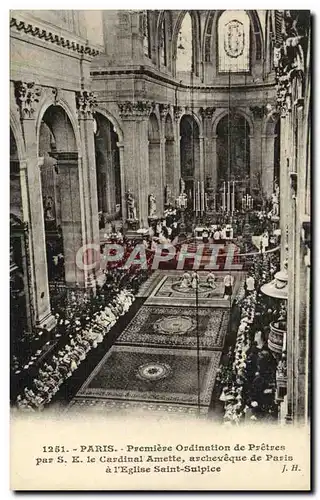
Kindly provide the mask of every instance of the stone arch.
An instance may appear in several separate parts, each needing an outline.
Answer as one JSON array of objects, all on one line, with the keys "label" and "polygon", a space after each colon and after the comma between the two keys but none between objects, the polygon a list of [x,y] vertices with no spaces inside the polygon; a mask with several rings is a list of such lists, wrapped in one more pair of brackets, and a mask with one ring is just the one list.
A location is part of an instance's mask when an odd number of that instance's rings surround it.
[{"label": "stone arch", "polygon": [[59,98],[58,100],[54,100],[54,96],[45,96],[42,102],[40,102],[38,115],[36,119],[36,130],[38,150],[39,152],[39,145],[40,127],[44,116],[46,112],[50,106],[54,106],[62,108],[66,114],[70,122],[75,137],[76,145],[76,149],[79,158],[81,155],[81,143],[78,122],[74,114],[74,111],[67,101],[63,98]]},{"label": "stone arch", "polygon": [[[218,125],[222,118],[224,118],[229,113],[228,109],[223,109],[218,113],[216,114],[212,122],[212,137],[216,137],[217,133],[217,129]],[[252,136],[254,132],[254,123],[251,116],[245,111],[241,108],[237,108],[234,110],[236,114],[243,116],[246,120],[249,126],[250,132],[250,136]]]},{"label": "stone arch", "polygon": [[[76,255],[83,243],[83,234],[84,226],[82,213],[83,209],[80,197],[80,177],[78,147],[75,129],[66,108],[62,105],[53,103],[48,106],[43,106],[42,111],[39,115],[38,128],[38,154],[42,156],[41,179],[48,268],[49,281],[61,280],[71,285],[84,284],[84,273],[76,264]],[[60,254],[57,266],[54,261]]]},{"label": "stone arch", "polygon": [[100,229],[105,228],[106,220],[111,221],[120,220],[121,217],[123,189],[122,182],[121,162],[119,144],[121,141],[114,124],[106,115],[99,112],[95,112],[95,119],[97,126],[94,136],[96,164],[96,170],[98,201],[99,221]]},{"label": "stone arch", "polygon": [[172,44],[173,30],[172,15],[171,11],[166,10],[160,12],[156,23],[156,45],[158,48],[157,61],[160,68],[161,66],[160,56],[161,34],[162,24],[165,20],[165,44],[166,62],[166,66],[169,71],[172,69]]},{"label": "stone arch", "polygon": [[182,115],[180,117],[178,123],[180,124],[181,121],[183,117],[188,116],[194,119],[199,129],[199,136],[202,136],[203,134],[203,125],[202,121],[194,110],[186,108],[186,109]]},{"label": "stone arch", "polygon": [[12,131],[17,147],[18,154],[19,160],[20,162],[24,160],[26,156],[25,146],[24,142],[22,129],[21,127],[21,123],[16,116],[11,110],[10,112],[10,128]]},{"label": "stone arch", "polygon": [[217,182],[218,190],[221,196],[222,204],[229,212],[232,205],[236,208],[241,209],[241,203],[244,196],[250,193],[251,172],[253,167],[250,160],[250,141],[249,124],[245,117],[239,113],[235,113],[231,115],[224,113],[220,119],[216,128],[217,142],[216,158],[217,170]]},{"label": "stone arch", "polygon": [[[206,20],[202,40],[202,50],[201,55],[203,61],[216,63],[218,59],[218,45],[217,41],[218,27],[218,22],[221,15],[225,10],[217,10],[215,11],[209,11]],[[263,60],[265,52],[264,41],[264,37],[259,16],[256,10],[244,10],[248,16],[250,21],[250,28],[252,47],[250,51],[252,60],[252,54],[254,54],[253,60]]]},{"label": "stone arch", "polygon": [[118,119],[110,112],[106,109],[99,106],[98,105],[95,109],[95,113],[99,113],[100,114],[106,118],[112,123],[113,127],[119,138],[119,143],[122,144],[124,139],[124,136],[122,128]]}]

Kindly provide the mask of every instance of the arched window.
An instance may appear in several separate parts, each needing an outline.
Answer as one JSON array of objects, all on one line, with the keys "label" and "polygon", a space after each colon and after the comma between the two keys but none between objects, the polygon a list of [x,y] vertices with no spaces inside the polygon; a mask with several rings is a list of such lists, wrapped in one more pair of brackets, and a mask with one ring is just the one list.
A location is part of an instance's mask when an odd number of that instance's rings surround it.
[{"label": "arched window", "polygon": [[192,22],[190,14],[186,13],[181,25],[181,27],[178,35],[177,44],[176,69],[177,72],[191,72],[193,69],[193,52],[192,29]]},{"label": "arched window", "polygon": [[214,15],[212,12],[208,20],[204,44],[204,56],[205,62],[210,62],[211,60],[211,53],[212,33]]},{"label": "arched window", "polygon": [[149,58],[151,57],[150,43],[149,22],[148,12],[144,10],[143,19],[143,45],[144,55]]},{"label": "arched window", "polygon": [[221,15],[218,22],[218,67],[220,72],[248,72],[250,69],[250,22],[249,17],[245,11],[233,11],[224,11]]},{"label": "arched window", "polygon": [[272,20],[270,15],[269,20],[269,57],[270,61],[271,69],[274,69],[274,55],[273,57],[274,49],[274,37],[272,25]]},{"label": "arched window", "polygon": [[163,18],[160,29],[160,38],[159,42],[160,56],[160,65],[165,66],[167,66],[166,46],[166,25],[165,18]]}]

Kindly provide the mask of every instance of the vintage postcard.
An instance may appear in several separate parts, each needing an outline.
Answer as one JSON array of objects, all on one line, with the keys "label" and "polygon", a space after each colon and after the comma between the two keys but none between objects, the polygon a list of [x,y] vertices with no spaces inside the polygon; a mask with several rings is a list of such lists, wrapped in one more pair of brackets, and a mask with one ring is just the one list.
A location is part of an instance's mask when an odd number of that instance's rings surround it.
[{"label": "vintage postcard", "polygon": [[14,10],[10,11],[10,402],[11,490],[32,490],[309,491],[311,487],[310,441],[311,393],[311,217],[311,87],[311,12],[304,10]]}]

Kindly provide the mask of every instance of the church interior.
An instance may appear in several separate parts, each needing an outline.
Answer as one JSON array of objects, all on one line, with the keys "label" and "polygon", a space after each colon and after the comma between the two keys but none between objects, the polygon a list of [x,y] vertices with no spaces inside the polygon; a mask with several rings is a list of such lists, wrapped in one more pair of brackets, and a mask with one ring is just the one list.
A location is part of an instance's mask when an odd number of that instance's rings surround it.
[{"label": "church interior", "polygon": [[150,414],[202,418],[229,425],[259,421],[283,424],[308,423],[310,415],[311,367],[311,156],[310,61],[311,27],[309,10],[190,10],[116,10],[94,11],[58,10],[12,10],[10,16],[10,404],[13,412],[26,413],[53,411],[70,414],[88,411],[100,414],[144,412]]}]

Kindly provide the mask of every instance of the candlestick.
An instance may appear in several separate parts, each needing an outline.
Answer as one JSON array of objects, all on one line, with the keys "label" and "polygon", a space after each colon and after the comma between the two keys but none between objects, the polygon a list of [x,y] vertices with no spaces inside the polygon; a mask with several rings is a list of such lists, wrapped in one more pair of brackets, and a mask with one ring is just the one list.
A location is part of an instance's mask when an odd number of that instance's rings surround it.
[{"label": "candlestick", "polygon": [[225,212],[226,206],[226,187],[225,182],[224,180],[223,187],[223,212]]},{"label": "candlestick", "polygon": [[235,181],[233,181],[232,197],[232,214],[234,213],[235,209]]},{"label": "candlestick", "polygon": [[205,210],[205,196],[204,185],[204,181],[201,181],[201,207],[200,205],[201,212],[204,212]]},{"label": "candlestick", "polygon": [[228,181],[227,199],[227,211],[229,214],[230,210],[230,181]]},{"label": "candlestick", "polygon": [[200,212],[200,183],[198,180],[197,185],[197,212]]}]

